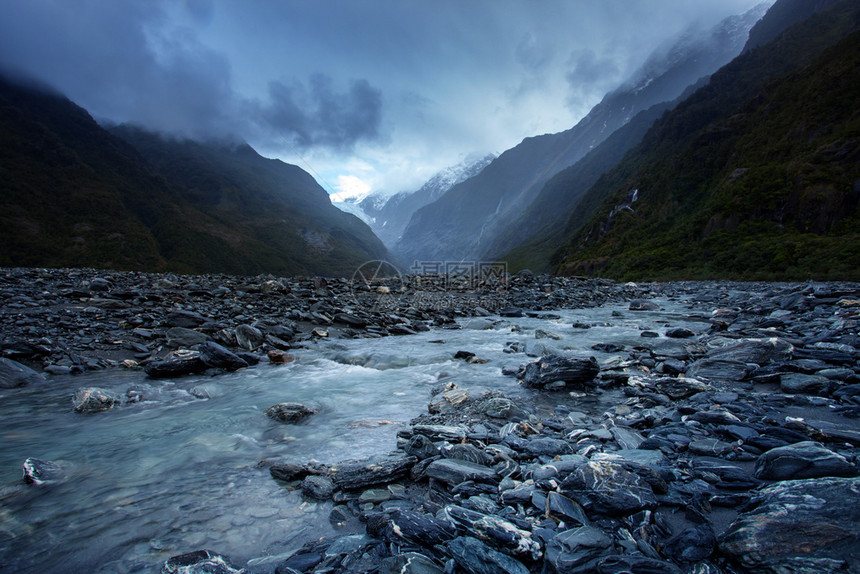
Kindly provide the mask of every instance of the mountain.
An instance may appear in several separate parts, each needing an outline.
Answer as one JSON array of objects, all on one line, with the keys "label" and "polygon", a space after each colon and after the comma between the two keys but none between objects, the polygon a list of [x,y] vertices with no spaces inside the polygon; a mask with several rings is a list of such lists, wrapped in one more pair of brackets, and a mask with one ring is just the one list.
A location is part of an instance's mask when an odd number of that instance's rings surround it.
[{"label": "mountain", "polygon": [[[401,261],[481,259],[502,253],[540,229],[529,219],[522,221],[521,216],[551,177],[580,159],[638,113],[660,103],[674,100],[689,86],[729,61],[742,50],[749,30],[767,9],[766,2],[743,15],[729,18],[705,34],[691,32],[669,47],[660,48],[625,85],[608,95],[576,126],[564,132],[528,138],[515,147],[503,153],[478,175],[455,186],[437,201],[418,210],[404,231],[401,240],[391,249]],[[517,231],[511,235],[506,234],[511,227]]]},{"label": "mountain", "polygon": [[165,139],[133,128],[116,128],[113,134],[98,125],[85,110],[55,92],[23,82],[0,78],[0,266],[78,266],[155,271],[302,274],[348,275],[365,260],[384,258],[388,252],[365,224],[333,207],[323,189],[306,173],[294,166],[263,158],[246,145],[206,144]]},{"label": "mountain", "polygon": [[385,245],[391,247],[397,243],[414,212],[435,201],[455,185],[479,174],[496,156],[491,153],[477,159],[468,157],[458,164],[444,169],[436,173],[416,191],[398,193],[392,196],[384,197],[372,194],[362,200],[358,205],[372,229]]},{"label": "mountain", "polygon": [[842,0],[779,33],[771,42],[750,49],[715,74],[708,83],[660,119],[625,158],[590,188],[566,224],[567,242],[554,254],[561,273],[594,273],[622,279],[726,278],[743,279],[860,278],[860,75],[860,5],[854,0]]}]

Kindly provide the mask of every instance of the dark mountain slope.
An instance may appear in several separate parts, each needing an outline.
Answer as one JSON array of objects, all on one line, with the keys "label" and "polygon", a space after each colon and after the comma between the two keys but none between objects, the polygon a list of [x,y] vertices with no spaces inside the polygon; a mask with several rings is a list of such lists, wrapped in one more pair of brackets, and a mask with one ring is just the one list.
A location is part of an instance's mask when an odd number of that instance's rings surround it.
[{"label": "dark mountain slope", "polygon": [[158,271],[305,274],[348,274],[365,260],[384,257],[387,252],[364,224],[331,206],[323,190],[301,169],[262,157],[248,147],[232,148],[166,141],[126,128],[125,134],[136,133],[165,170],[160,176],[136,148],[100,127],[87,112],[60,95],[35,85],[0,78],[0,266],[80,266]]},{"label": "dark mountain slope", "polygon": [[159,224],[168,226],[171,219],[181,221],[166,184],[150,173],[135,150],[99,127],[86,112],[63,97],[45,90],[0,78],[0,266],[97,266],[121,269],[161,269],[167,265],[150,228]]},{"label": "dark mountain slope", "polygon": [[[119,126],[111,131],[133,145],[172,187],[180,199],[192,205],[216,225],[205,225],[198,231],[216,234],[228,243],[232,252],[243,254],[249,267],[285,274],[349,275],[365,261],[390,258],[386,249],[365,223],[333,206],[326,193],[308,173],[297,167],[277,160],[263,158],[247,145],[215,145],[169,139],[128,126]],[[179,248],[196,249],[192,244]]]},{"label": "dark mountain slope", "polygon": [[591,188],[566,226],[573,239],[557,255],[564,273],[598,272],[609,277],[636,279],[705,278],[860,278],[860,228],[856,211],[860,194],[860,52],[860,5],[854,1],[844,1],[788,29],[769,44],[745,53],[712,77],[711,82],[657,122],[638,147]]}]

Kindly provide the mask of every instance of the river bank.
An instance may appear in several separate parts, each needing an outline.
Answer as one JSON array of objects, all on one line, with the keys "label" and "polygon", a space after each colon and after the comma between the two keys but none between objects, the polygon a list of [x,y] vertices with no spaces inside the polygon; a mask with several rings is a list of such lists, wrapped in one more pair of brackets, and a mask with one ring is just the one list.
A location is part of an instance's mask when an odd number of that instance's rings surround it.
[{"label": "river bank", "polygon": [[[165,571],[328,572],[709,572],[850,571],[857,568],[860,384],[857,347],[860,287],[852,284],[766,284],[688,283],[623,285],[601,280],[519,276],[492,284],[394,277],[355,282],[323,279],[192,277],[84,271],[2,270],[3,357],[34,368],[26,388],[2,390],[7,410],[24,389],[64,384],[101,372],[113,382],[111,412],[73,413],[70,395],[63,409],[70,425],[110,425],[109,416],[157,416],[156,425],[171,424],[178,404],[183,414],[209,421],[221,395],[225,416],[231,417],[232,387],[258,388],[245,377],[277,376],[279,361],[290,361],[286,378],[318,386],[326,370],[359,386],[389,381],[371,392],[415,399],[406,424],[378,419],[391,445],[377,444],[370,459],[349,461],[316,455],[339,434],[301,451],[302,433],[340,407],[307,403],[316,411],[298,424],[269,423],[243,432],[236,460],[256,456],[256,464],[239,472],[248,485],[215,492],[244,501],[261,517],[260,535],[303,505],[329,524],[322,532],[306,532],[260,556],[235,555],[227,542],[243,522],[221,517],[225,558],[217,535],[141,542],[149,556],[175,556],[162,563]],[[150,366],[201,351],[194,373],[166,381]],[[151,559],[100,560],[88,571],[143,571]],[[21,499],[31,506],[50,496],[33,484],[4,491],[4,503]],[[173,382],[186,393],[162,411],[147,410]],[[7,562],[27,529],[3,528]],[[52,482],[51,460],[36,459],[30,470]],[[139,492],[117,507],[127,512],[150,503]],[[126,373],[151,382],[121,386],[110,373]],[[200,448],[199,429],[188,428],[189,442]],[[418,387],[397,386],[413,370]],[[57,481],[74,495],[74,483],[66,477]],[[244,428],[234,413],[229,433]],[[256,401],[266,409],[276,393]],[[182,538],[183,519],[178,517],[175,537]],[[269,499],[272,511],[254,505]],[[260,409],[248,419],[266,420]]]}]

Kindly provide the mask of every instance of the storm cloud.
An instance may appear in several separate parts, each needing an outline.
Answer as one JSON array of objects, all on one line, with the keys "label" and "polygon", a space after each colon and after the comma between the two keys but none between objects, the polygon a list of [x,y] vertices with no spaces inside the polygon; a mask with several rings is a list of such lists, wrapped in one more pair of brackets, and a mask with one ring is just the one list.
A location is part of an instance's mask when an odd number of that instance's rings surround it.
[{"label": "storm cloud", "polygon": [[136,123],[155,130],[192,138],[243,138],[263,153],[310,169],[330,191],[339,191],[325,182],[360,181],[366,187],[391,191],[416,188],[427,176],[471,153],[501,152],[529,136],[571,128],[609,90],[614,89],[640,66],[652,50],[697,22],[706,25],[754,6],[757,0],[601,0],[549,0],[538,2],[507,0],[419,0],[407,2],[332,0],[263,0],[243,3],[223,0],[86,0],[0,0],[0,68],[31,76],[56,88],[102,121]]}]

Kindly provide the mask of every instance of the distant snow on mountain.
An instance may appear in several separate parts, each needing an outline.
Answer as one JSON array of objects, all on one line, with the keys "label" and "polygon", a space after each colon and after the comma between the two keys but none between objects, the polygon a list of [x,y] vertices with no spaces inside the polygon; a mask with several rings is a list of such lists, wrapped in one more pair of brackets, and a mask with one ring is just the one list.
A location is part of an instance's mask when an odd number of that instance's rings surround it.
[{"label": "distant snow on mountain", "polygon": [[476,175],[495,159],[495,154],[470,154],[459,163],[441,170],[435,174],[417,190],[400,192],[392,195],[382,191],[362,193],[351,192],[334,194],[330,196],[333,204],[340,209],[357,216],[370,226],[379,238],[386,244],[395,244],[412,215],[416,210],[434,201],[446,193],[451,187]]}]

